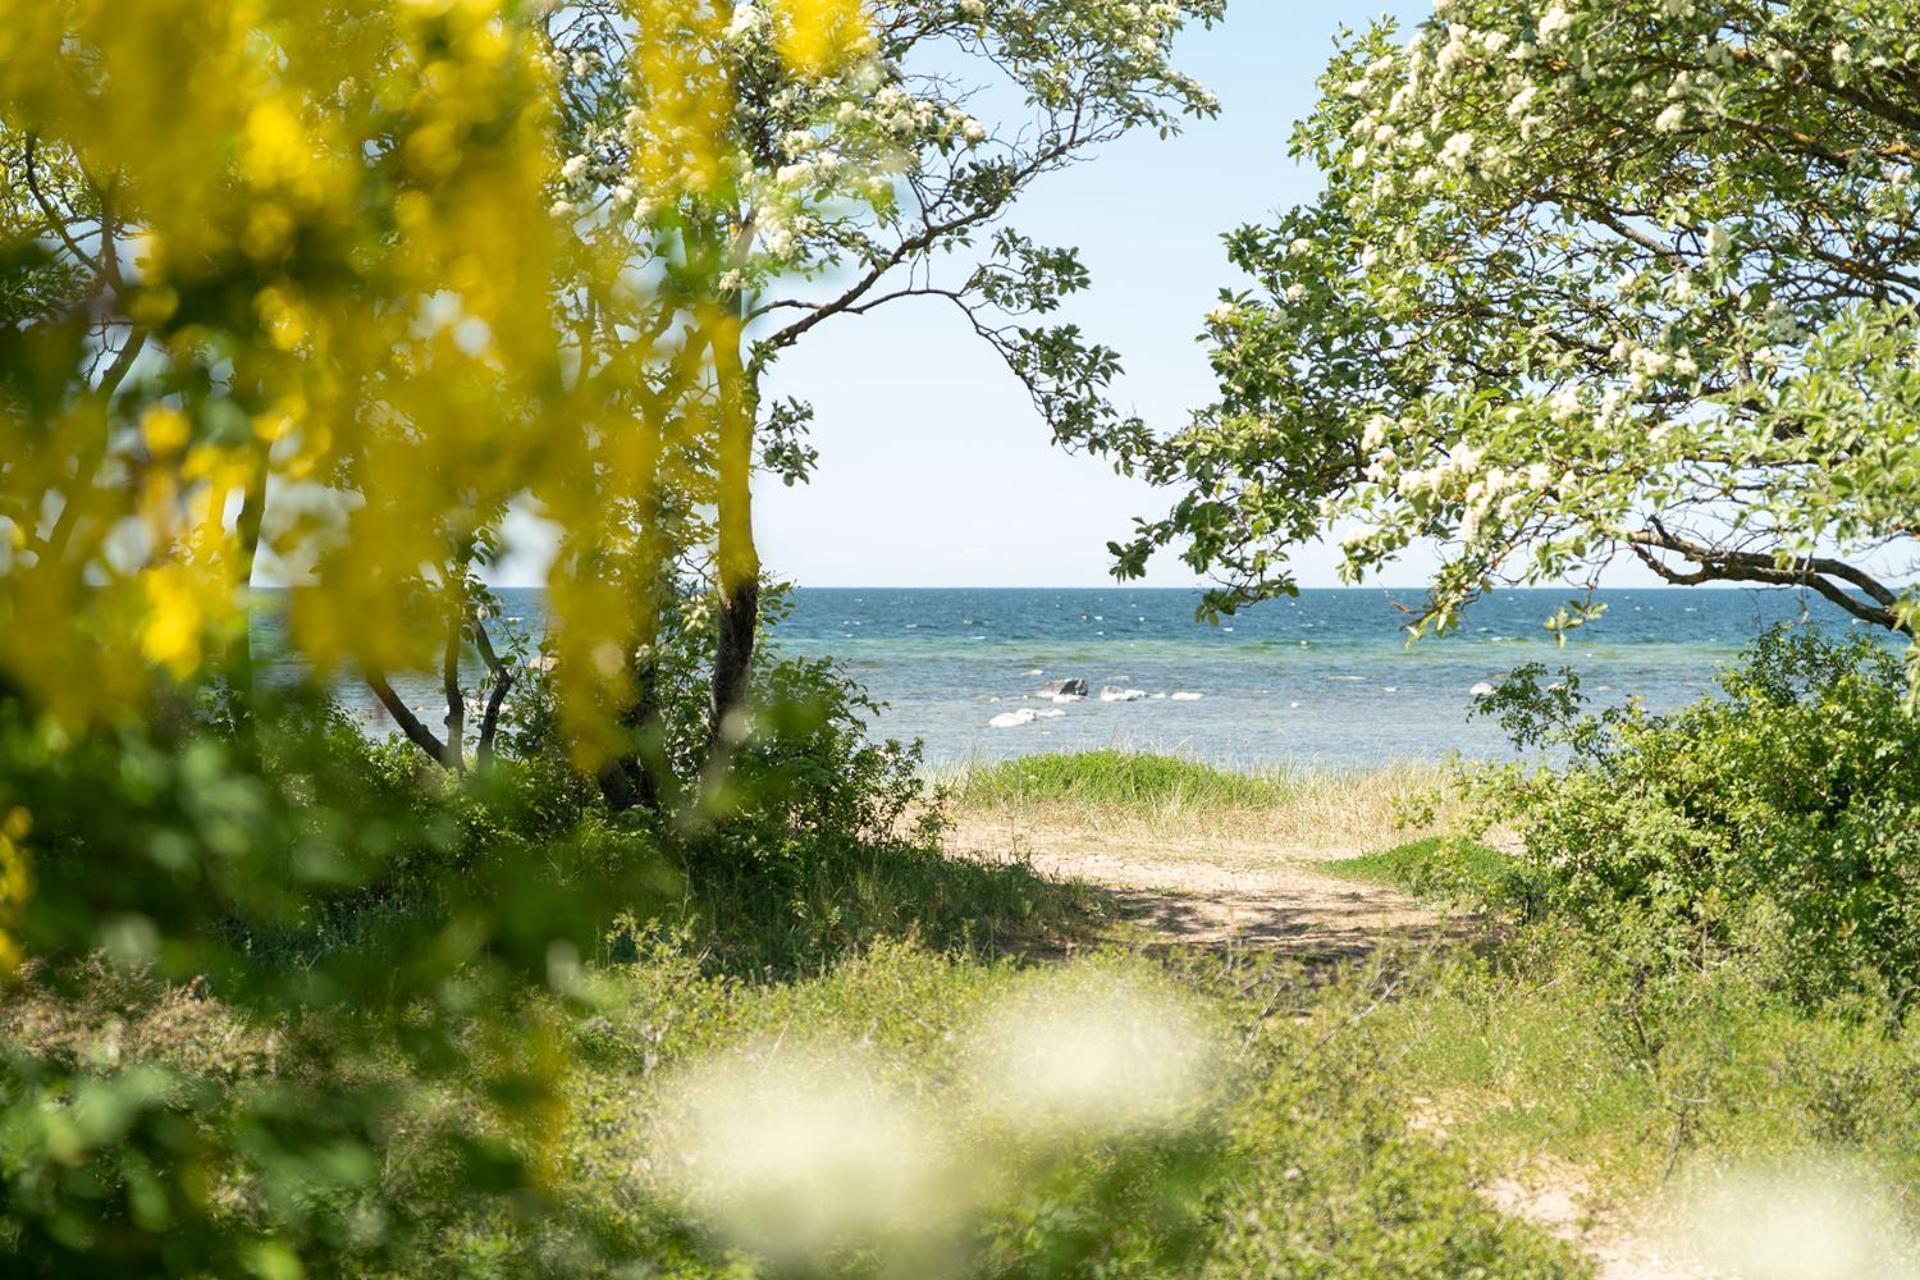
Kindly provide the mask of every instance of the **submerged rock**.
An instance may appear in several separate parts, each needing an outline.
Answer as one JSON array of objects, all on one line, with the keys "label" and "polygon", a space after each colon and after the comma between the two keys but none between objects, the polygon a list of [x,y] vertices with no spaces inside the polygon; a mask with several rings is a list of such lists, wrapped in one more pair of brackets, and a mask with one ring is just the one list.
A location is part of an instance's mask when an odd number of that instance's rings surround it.
[{"label": "submerged rock", "polygon": [[1030,708],[1021,709],[996,715],[989,720],[988,725],[993,728],[1013,728],[1032,723],[1041,714]]},{"label": "submerged rock", "polygon": [[1171,694],[1171,700],[1186,702],[1201,700],[1204,695],[1198,692],[1186,691],[1179,691]]},{"label": "submerged rock", "polygon": [[1088,695],[1088,682],[1083,678],[1066,678],[1045,683],[1036,691],[1039,696],[1056,698],[1067,697],[1082,698]]},{"label": "submerged rock", "polygon": [[1110,685],[1102,688],[1099,697],[1102,702],[1129,702],[1146,698],[1148,694],[1143,690]]},{"label": "submerged rock", "polygon": [[1488,697],[1495,693],[1495,686],[1488,681],[1481,681],[1473,685],[1469,691],[1472,696],[1477,698]]}]

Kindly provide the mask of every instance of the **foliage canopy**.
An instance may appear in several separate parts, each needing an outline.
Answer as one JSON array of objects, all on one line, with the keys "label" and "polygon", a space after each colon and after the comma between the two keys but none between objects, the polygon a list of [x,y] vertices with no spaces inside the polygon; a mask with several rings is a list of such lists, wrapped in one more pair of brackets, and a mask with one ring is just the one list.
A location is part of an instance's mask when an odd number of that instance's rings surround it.
[{"label": "foliage canopy", "polygon": [[1082,437],[1157,482],[1184,490],[1170,512],[1115,549],[1121,574],[1139,574],[1154,548],[1185,543],[1187,561],[1226,578],[1217,607],[1292,589],[1287,549],[1343,525],[1342,572],[1356,580],[1424,539],[1444,549],[1422,625],[1449,626],[1475,594],[1498,582],[1558,581],[1630,552],[1670,580],[1804,584],[1872,623],[1913,632],[1917,601],[1903,566],[1920,513],[1920,184],[1919,9],[1839,0],[1632,0],[1616,3],[1444,0],[1408,40],[1384,21],[1345,41],[1324,77],[1322,100],[1295,133],[1295,151],[1326,175],[1324,194],[1272,223],[1233,232],[1229,252],[1257,287],[1224,296],[1207,323],[1221,399],[1166,439],[1136,427]]}]

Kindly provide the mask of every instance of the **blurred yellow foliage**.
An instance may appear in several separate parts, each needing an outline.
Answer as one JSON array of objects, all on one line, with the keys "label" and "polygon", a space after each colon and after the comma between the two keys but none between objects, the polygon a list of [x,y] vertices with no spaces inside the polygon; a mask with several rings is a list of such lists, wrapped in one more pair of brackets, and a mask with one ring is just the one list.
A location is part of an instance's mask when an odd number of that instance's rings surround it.
[{"label": "blurred yellow foliage", "polygon": [[813,76],[830,74],[871,49],[871,36],[860,0],[776,0],[775,8],[780,15],[778,47],[782,58],[799,74]]},{"label": "blurred yellow foliage", "polygon": [[25,852],[19,844],[31,830],[31,817],[26,809],[15,806],[0,821],[0,976],[10,975],[23,959],[18,943],[7,931],[31,893],[32,883]]},{"label": "blurred yellow foliage", "polygon": [[[542,27],[546,7],[514,0],[0,0],[0,136],[19,140],[75,216],[59,233],[95,274],[86,330],[47,322],[43,341],[7,348],[18,379],[59,393],[0,404],[0,669],[54,718],[81,725],[140,712],[158,674],[186,680],[244,637],[244,596],[261,556],[292,578],[291,643],[317,671],[429,669],[465,600],[476,548],[514,503],[534,507],[562,532],[550,585],[564,714],[588,760],[614,746],[607,712],[624,697],[632,653],[647,640],[647,577],[618,565],[663,554],[644,513],[683,457],[710,457],[718,381],[713,362],[743,340],[728,297],[722,247],[695,242],[673,297],[641,296],[617,254],[596,255],[574,232],[575,212],[554,196],[563,162],[554,139],[558,86]],[[625,122],[635,187],[648,210],[724,197],[741,162],[725,42],[731,9],[697,0],[628,0],[636,107]],[[774,13],[779,50],[797,75],[827,72],[871,44],[858,0],[785,0]],[[590,350],[559,321],[556,297],[620,298],[662,337]]]}]

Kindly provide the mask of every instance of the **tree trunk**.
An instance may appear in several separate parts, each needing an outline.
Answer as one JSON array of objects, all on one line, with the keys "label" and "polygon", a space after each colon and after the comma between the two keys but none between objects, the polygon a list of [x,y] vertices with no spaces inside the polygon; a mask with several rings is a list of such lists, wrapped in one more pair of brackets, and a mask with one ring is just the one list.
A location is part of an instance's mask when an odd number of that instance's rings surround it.
[{"label": "tree trunk", "polygon": [[248,598],[260,543],[267,484],[265,452],[258,457],[259,471],[249,481],[236,524],[237,562],[233,578],[243,607],[240,631],[229,659],[228,694],[235,725],[243,735],[252,733],[255,667],[251,633],[252,612]]},{"label": "tree trunk", "polygon": [[442,687],[447,709],[444,722],[446,730],[444,765],[456,775],[465,771],[464,745],[465,713],[464,693],[461,686],[459,664],[464,639],[465,605],[463,600],[456,610],[450,623],[443,653],[442,674]]},{"label": "tree trunk", "polygon": [[476,610],[468,619],[472,640],[493,682],[486,702],[476,748],[476,763],[483,770],[491,764],[501,710],[514,682],[514,672],[498,655],[485,628],[484,620]]},{"label": "tree trunk", "polygon": [[730,318],[717,327],[713,349],[720,404],[717,445],[717,556],[719,617],[711,686],[709,730],[710,771],[745,732],[744,718],[759,611],[759,562],[753,536],[751,480],[755,421],[755,395],[741,362],[739,322]]},{"label": "tree trunk", "polygon": [[718,629],[711,684],[709,738],[716,753],[723,753],[745,735],[743,724],[758,617],[759,585],[757,579],[749,579],[720,587]]},{"label": "tree trunk", "polygon": [[365,676],[369,687],[409,740],[419,747],[437,764],[445,766],[447,755],[445,747],[397,694],[382,672],[370,672]]}]

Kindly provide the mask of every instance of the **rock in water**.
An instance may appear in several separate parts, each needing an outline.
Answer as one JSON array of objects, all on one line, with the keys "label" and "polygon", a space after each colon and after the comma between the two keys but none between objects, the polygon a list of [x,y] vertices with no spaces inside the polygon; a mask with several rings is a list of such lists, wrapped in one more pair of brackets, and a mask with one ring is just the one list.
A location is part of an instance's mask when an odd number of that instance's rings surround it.
[{"label": "rock in water", "polygon": [[1037,717],[1037,712],[1030,708],[1022,708],[1015,711],[998,714],[991,718],[988,723],[991,728],[1008,728],[1019,727],[1033,722]]},{"label": "rock in water", "polygon": [[1472,696],[1478,698],[1488,697],[1495,693],[1495,687],[1490,682],[1482,681],[1473,685],[1469,691]]},{"label": "rock in water", "polygon": [[1084,698],[1088,693],[1088,684],[1084,678],[1068,678],[1044,683],[1036,692],[1038,696],[1057,698],[1065,697]]},{"label": "rock in water", "polygon": [[1172,693],[1171,698],[1174,701],[1188,702],[1201,700],[1203,696],[1200,692],[1180,691]]},{"label": "rock in water", "polygon": [[1129,702],[1146,698],[1148,694],[1143,690],[1110,685],[1102,688],[1099,697],[1102,702]]}]

